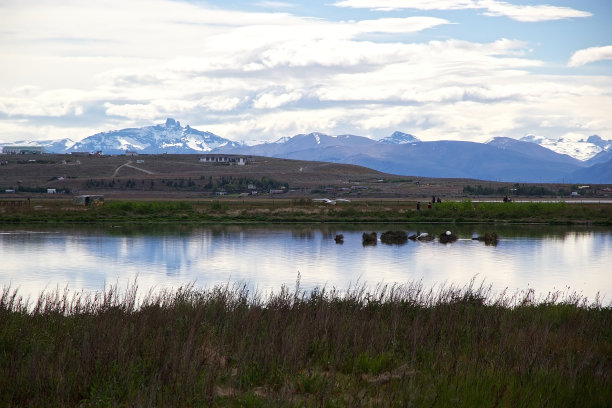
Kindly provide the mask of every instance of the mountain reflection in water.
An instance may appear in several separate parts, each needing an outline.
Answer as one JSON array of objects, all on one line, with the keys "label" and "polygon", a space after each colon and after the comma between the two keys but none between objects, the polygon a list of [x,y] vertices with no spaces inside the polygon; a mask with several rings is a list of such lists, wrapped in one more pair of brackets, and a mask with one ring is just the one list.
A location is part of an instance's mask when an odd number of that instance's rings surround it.
[{"label": "mountain reflection in water", "polygon": [[[279,290],[283,284],[293,287],[299,271],[302,289],[324,286],[345,289],[354,284],[403,283],[421,280],[426,288],[442,284],[466,285],[475,275],[477,283],[491,284],[497,293],[507,287],[509,292],[531,289],[544,296],[551,291],[575,291],[593,300],[599,291],[605,303],[612,294],[612,276],[609,272],[609,260],[612,253],[612,231],[608,229],[518,226],[471,225],[467,226],[417,225],[319,225],[275,226],[156,227],[151,229],[130,227],[99,229],[24,230],[8,229],[0,230],[1,280],[4,287],[18,288],[21,295],[35,297],[43,290],[64,289],[96,291],[115,284],[124,287],[136,278],[140,291],[179,287],[193,282],[197,288],[242,281],[258,291]],[[459,236],[459,241],[449,244],[410,241],[402,245],[387,245],[379,242],[374,246],[362,246],[362,232],[403,230],[408,233],[427,232],[436,236],[448,229]],[[500,238],[498,246],[489,246],[470,238],[494,231]],[[338,234],[344,235],[344,244],[338,245],[333,239]]]}]

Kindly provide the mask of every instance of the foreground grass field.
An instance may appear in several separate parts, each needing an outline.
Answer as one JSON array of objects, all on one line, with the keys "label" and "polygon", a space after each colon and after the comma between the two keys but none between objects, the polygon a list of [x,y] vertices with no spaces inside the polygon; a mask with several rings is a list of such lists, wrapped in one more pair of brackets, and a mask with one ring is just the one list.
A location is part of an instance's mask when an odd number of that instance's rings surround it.
[{"label": "foreground grass field", "polygon": [[140,297],[135,286],[121,293],[115,288],[96,294],[59,292],[43,294],[31,302],[21,299],[17,292],[5,287],[0,302],[0,406],[148,407],[153,406],[322,406],[341,407],[364,406],[486,406],[525,407],[608,406],[612,398],[612,307],[574,295],[549,294],[545,299],[535,299],[532,292],[493,295],[485,286],[445,287],[427,291],[419,284],[380,286],[370,292],[361,286],[342,291],[320,288],[305,293],[297,284],[294,290],[283,287],[278,293],[262,296],[239,285],[200,290],[190,287]]},{"label": "foreground grass field", "polygon": [[448,201],[434,204],[431,209],[423,205],[420,210],[416,210],[416,202],[408,200],[358,200],[330,205],[308,199],[296,199],[225,199],[178,201],[109,201],[104,206],[94,207],[79,206],[66,199],[45,199],[22,201],[22,206],[0,206],[0,223],[10,224],[113,223],[179,223],[202,224],[227,223],[309,223],[332,222],[354,223],[375,222],[450,222],[454,223],[479,222],[612,225],[612,203],[518,202],[494,202]]}]

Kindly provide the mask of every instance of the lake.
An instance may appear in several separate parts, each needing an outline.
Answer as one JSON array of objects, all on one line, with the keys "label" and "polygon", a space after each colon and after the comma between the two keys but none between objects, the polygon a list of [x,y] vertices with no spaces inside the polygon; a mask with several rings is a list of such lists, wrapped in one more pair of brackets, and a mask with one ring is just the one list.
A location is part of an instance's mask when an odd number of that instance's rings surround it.
[{"label": "lake", "polygon": [[[533,288],[540,297],[551,291],[577,292],[593,300],[598,292],[606,305],[612,295],[612,232],[609,228],[470,225],[450,228],[440,225],[329,225],[176,227],[164,225],[151,227],[61,228],[42,229],[34,227],[0,228],[0,281],[4,287],[18,288],[21,295],[35,298],[44,290],[62,289],[100,291],[112,284],[124,288],[136,278],[141,293],[150,289],[173,288],[192,283],[197,287],[209,288],[215,285],[239,282],[261,292],[278,291],[283,284],[293,288],[299,272],[302,288],[309,289],[319,286],[334,287],[343,290],[354,284],[403,283],[422,281],[426,288],[442,284],[467,285],[474,276],[477,283],[491,284],[496,293],[508,287],[509,293]],[[409,241],[403,245],[387,245],[379,242],[374,246],[362,246],[362,233],[372,231],[403,230],[409,233],[428,232],[437,235],[449,228],[461,239],[451,244]],[[501,238],[497,246],[489,246],[470,238],[494,231]],[[344,244],[335,244],[335,234],[344,234]]]}]

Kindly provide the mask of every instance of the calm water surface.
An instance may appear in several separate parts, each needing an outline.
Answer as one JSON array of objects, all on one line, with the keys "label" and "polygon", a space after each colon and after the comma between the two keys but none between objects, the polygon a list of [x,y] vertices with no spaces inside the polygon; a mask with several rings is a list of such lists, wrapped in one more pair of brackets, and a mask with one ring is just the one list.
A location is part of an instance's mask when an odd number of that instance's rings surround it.
[{"label": "calm water surface", "polygon": [[[401,229],[411,233],[421,231],[439,234],[446,227],[426,225],[364,226],[241,226],[154,230],[129,230],[125,228],[89,229],[0,229],[0,284],[17,288],[23,296],[37,297],[42,290],[63,289],[97,291],[116,284],[122,289],[136,277],[140,291],[178,287],[192,282],[198,287],[211,287],[218,284],[242,282],[259,291],[277,290],[284,284],[293,287],[299,272],[303,289],[324,286],[345,289],[353,284],[406,283],[421,280],[426,287],[444,284],[466,285],[476,275],[476,281],[493,285],[495,292],[507,288],[513,293],[518,290],[534,289],[540,295],[553,291],[576,291],[593,300],[598,291],[608,304],[612,296],[612,229],[601,229],[471,226],[453,230],[461,239],[451,244],[409,241],[403,245],[362,246],[361,234],[366,231],[382,232],[392,229]],[[493,230],[501,237],[498,246],[487,246],[470,238]],[[336,244],[333,237],[340,233],[344,235],[344,245]]]}]

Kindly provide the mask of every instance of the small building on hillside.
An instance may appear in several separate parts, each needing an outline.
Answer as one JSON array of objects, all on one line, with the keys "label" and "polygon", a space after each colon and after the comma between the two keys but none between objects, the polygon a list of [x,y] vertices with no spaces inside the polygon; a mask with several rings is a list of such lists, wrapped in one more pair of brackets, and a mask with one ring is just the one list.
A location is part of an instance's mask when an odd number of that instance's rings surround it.
[{"label": "small building on hillside", "polygon": [[1,151],[5,154],[14,155],[39,154],[44,154],[44,146],[3,146]]},{"label": "small building on hillside", "polygon": [[233,155],[211,154],[207,154],[199,158],[199,162],[204,163],[215,163],[228,164],[245,165],[252,162],[252,157],[240,156]]}]

